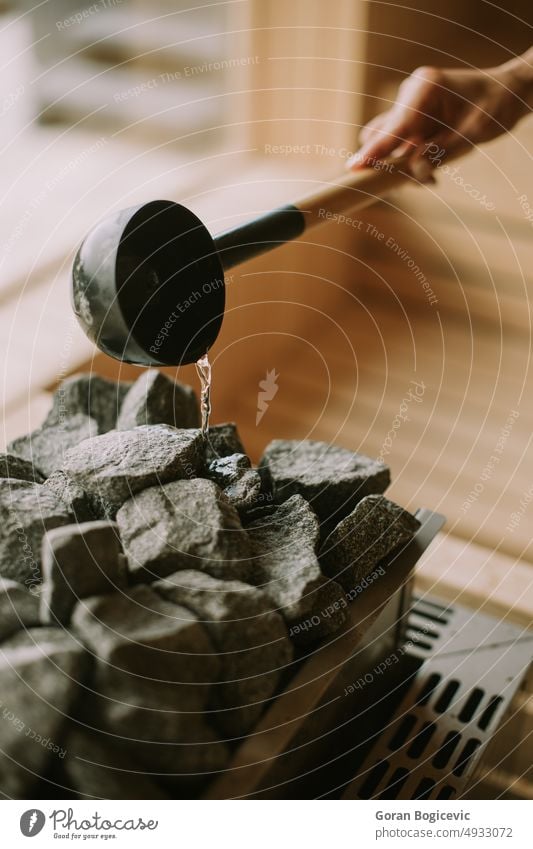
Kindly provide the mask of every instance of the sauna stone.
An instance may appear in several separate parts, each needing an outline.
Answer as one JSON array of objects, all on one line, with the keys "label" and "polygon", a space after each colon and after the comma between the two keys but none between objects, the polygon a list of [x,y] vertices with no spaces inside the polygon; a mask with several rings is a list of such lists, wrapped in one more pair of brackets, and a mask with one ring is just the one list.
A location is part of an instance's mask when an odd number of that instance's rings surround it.
[{"label": "sauna stone", "polygon": [[64,758],[63,727],[70,713],[86,674],[86,655],[75,639],[66,631],[54,628],[38,628],[18,633],[0,646],[0,698],[2,702],[2,712],[0,718],[0,750],[5,754],[0,760],[0,786],[4,795],[16,799],[31,798],[31,790],[38,777],[43,775],[54,760]]},{"label": "sauna stone", "polygon": [[73,725],[67,732],[64,741],[65,756],[62,761],[63,774],[61,784],[81,799],[110,799],[114,800],[135,799],[169,799],[167,795],[148,774],[144,774],[132,756],[126,753],[120,743],[114,745],[109,738],[88,731],[84,728]]},{"label": "sauna stone", "polygon": [[179,428],[199,428],[200,420],[199,408],[195,393],[191,387],[175,382],[165,375],[155,369],[146,371],[138,378],[125,397],[117,423],[117,429],[122,430],[129,430],[137,426],[163,423]]},{"label": "sauna stone", "polygon": [[122,403],[132,384],[128,382],[117,382],[105,379],[95,374],[85,373],[70,377],[64,380],[53,395],[52,407],[46,419],[45,425],[59,424],[67,418],[80,414],[89,416],[97,422],[98,433],[104,433],[114,428]]},{"label": "sauna stone", "polygon": [[235,483],[252,467],[249,458],[244,454],[237,454],[217,458],[210,463],[208,472],[211,479],[222,489]]},{"label": "sauna stone", "polygon": [[363,580],[387,554],[408,541],[421,525],[414,516],[383,496],[379,495],[371,495],[364,498],[346,518],[341,521],[325,541],[320,551],[320,561],[325,572],[337,581],[347,590],[351,590]]},{"label": "sauna stone", "polygon": [[221,487],[225,496],[240,514],[245,514],[252,510],[262,502],[261,494],[263,486],[261,478],[256,470],[252,469],[249,458],[243,454],[233,454],[226,457],[221,457],[214,460],[209,465],[208,474],[210,478]]},{"label": "sauna stone", "polygon": [[53,492],[46,489],[44,485],[18,480],[0,479],[0,576],[12,579],[28,586],[38,584],[41,578],[40,566],[42,537],[47,530],[71,523],[74,519],[67,505]]},{"label": "sauna stone", "polygon": [[218,659],[212,653],[212,646],[205,630],[191,611],[173,605],[163,599],[149,587],[141,585],[130,589],[127,594],[120,592],[85,599],[77,605],[72,618],[72,623],[87,645],[107,668],[108,676],[114,675],[114,667],[149,679],[153,684],[157,681],[209,685],[218,673]]},{"label": "sauna stone", "polygon": [[357,502],[367,495],[374,493],[382,493],[390,483],[390,471],[384,464],[360,454],[322,442],[289,440],[274,440],[267,446],[259,466],[268,466],[273,481],[276,500],[281,502],[295,494],[303,496],[311,505],[322,523],[337,522],[352,510]]},{"label": "sauna stone", "polygon": [[78,522],[92,521],[95,517],[88,498],[87,494],[80,484],[70,477],[63,471],[57,470],[50,475],[45,481],[43,485],[45,491],[52,491],[62,501],[66,504],[68,508]]},{"label": "sauna stone", "polygon": [[247,534],[243,529],[237,512],[213,481],[197,478],[149,488],[125,503],[117,514],[117,521],[133,579],[146,580],[166,576],[180,569],[198,569],[223,579],[247,580],[252,567],[248,561],[249,545]]},{"label": "sauna stone", "polygon": [[249,469],[240,479],[223,490],[225,496],[232,505],[236,508],[240,515],[245,516],[259,505],[263,503],[262,486],[262,481],[255,469]]},{"label": "sauna stone", "polygon": [[207,632],[190,610],[170,603],[147,586],[137,586],[126,593],[117,593],[89,598],[78,603],[72,617],[72,627],[95,657],[93,688],[95,695],[90,703],[88,716],[96,728],[103,728],[129,739],[168,741],[184,738],[189,721],[202,712],[209,699],[212,684],[218,679],[220,664]]},{"label": "sauna stone", "polygon": [[39,603],[38,598],[19,583],[5,578],[0,578],[0,643],[17,631],[22,629],[34,627],[40,625],[39,612]]},{"label": "sauna stone", "polygon": [[266,700],[272,696],[279,682],[281,674],[292,660],[293,652],[285,624],[280,614],[276,612],[263,592],[256,588],[237,581],[221,581],[207,574],[192,570],[184,570],[155,583],[153,587],[169,601],[191,609],[207,630],[221,662],[220,679],[213,691],[212,703],[214,708],[212,720],[223,732],[234,737],[247,733],[257,721]]},{"label": "sauna stone", "polygon": [[210,426],[206,437],[205,452],[205,459],[206,467],[215,459],[228,456],[235,454],[245,454],[244,448],[238,433],[235,423],[224,423],[222,424]]},{"label": "sauna stone", "polygon": [[131,753],[150,773],[152,777],[165,786],[190,788],[193,784],[203,784],[226,766],[229,759],[229,749],[225,742],[221,740],[211,726],[199,716],[189,722],[185,737],[165,744],[137,741],[131,743]]},{"label": "sauna stone", "polygon": [[125,501],[148,487],[195,475],[199,464],[202,441],[200,431],[195,429],[176,429],[168,425],[159,424],[148,426],[140,426],[128,431],[113,431],[84,441],[73,451],[67,453],[62,470],[87,493],[96,517],[113,519],[117,511]]},{"label": "sauna stone", "polygon": [[311,643],[337,631],[345,622],[345,611],[338,603],[344,594],[338,584],[323,575],[317,556],[319,540],[319,523],[314,511],[300,495],[294,495],[265,518],[252,522],[247,529],[251,542],[254,567],[254,582],[261,587],[285,618],[291,636],[297,643],[304,644]]},{"label": "sauna stone", "polygon": [[107,665],[97,662],[94,669],[92,684],[93,692],[82,705],[82,719],[93,730],[120,734],[122,739],[132,742],[136,741],[173,742],[179,740],[186,741],[189,728],[200,718],[204,717],[212,686],[212,681],[193,683],[167,682],[137,675],[133,672],[116,669],[111,672]]},{"label": "sauna stone", "polygon": [[6,478],[17,479],[31,482],[40,483],[44,482],[44,477],[39,471],[34,468],[33,463],[18,456],[12,454],[0,453],[0,478]]},{"label": "sauna stone", "polygon": [[7,445],[9,452],[29,462],[46,477],[56,470],[62,468],[66,454],[71,449],[76,447],[83,441],[98,434],[98,426],[96,420],[80,412],[57,423],[46,423],[28,435],[16,439]]},{"label": "sauna stone", "polygon": [[112,592],[126,585],[126,577],[117,525],[109,521],[94,521],[88,523],[68,525],[48,531],[43,538],[42,561],[43,589],[40,597],[41,607],[41,620],[46,623],[68,624],[72,610],[78,600],[93,595]]}]

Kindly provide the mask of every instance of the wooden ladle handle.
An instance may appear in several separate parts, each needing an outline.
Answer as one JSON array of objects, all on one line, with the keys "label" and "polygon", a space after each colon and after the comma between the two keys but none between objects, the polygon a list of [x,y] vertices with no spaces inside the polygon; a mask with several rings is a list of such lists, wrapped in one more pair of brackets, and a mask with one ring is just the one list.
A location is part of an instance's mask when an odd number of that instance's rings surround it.
[{"label": "wooden ladle handle", "polygon": [[296,238],[311,229],[341,214],[365,208],[380,199],[384,194],[411,179],[406,167],[407,157],[378,161],[375,166],[351,172],[346,172],[317,191],[292,204],[277,209],[215,237],[214,242],[224,268],[228,269]]}]

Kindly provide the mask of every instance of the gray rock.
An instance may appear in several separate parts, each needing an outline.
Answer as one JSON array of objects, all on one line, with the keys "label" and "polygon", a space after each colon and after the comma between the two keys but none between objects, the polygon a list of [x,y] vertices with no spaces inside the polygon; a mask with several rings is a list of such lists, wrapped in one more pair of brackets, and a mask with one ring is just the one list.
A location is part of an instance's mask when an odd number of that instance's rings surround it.
[{"label": "gray rock", "polygon": [[250,571],[248,538],[241,525],[238,514],[211,480],[193,479],[150,488],[126,502],[116,515],[131,574],[139,580],[147,580],[168,575],[177,570],[195,568],[225,579],[246,579]]},{"label": "gray rock", "polygon": [[226,767],[230,753],[228,746],[220,739],[213,730],[202,718],[198,717],[195,721],[189,723],[185,739],[177,740],[167,744],[144,742],[135,743],[132,747],[132,753],[150,772],[153,777],[171,787],[189,787],[204,783]]},{"label": "gray rock", "polygon": [[80,799],[168,799],[167,795],[148,774],[144,774],[132,753],[128,754],[120,743],[114,745],[109,736],[89,732],[85,729],[73,725],[68,731],[64,740],[65,755],[63,759],[64,777],[60,784],[67,787]]},{"label": "gray rock", "polygon": [[136,426],[163,423],[179,428],[197,428],[200,424],[200,415],[196,395],[191,387],[175,382],[157,370],[153,369],[144,372],[137,380],[129,391],[124,400],[117,424],[118,430],[129,430]]},{"label": "gray rock", "polygon": [[209,478],[217,484],[222,490],[241,479],[245,472],[252,468],[249,457],[244,454],[230,454],[226,457],[218,457],[209,464],[208,473]]},{"label": "gray rock", "polygon": [[62,468],[65,457],[69,450],[79,445],[82,441],[98,434],[98,426],[95,420],[83,414],[79,413],[57,423],[46,423],[36,430],[29,434],[18,438],[9,443],[8,450],[13,454],[29,462],[46,477],[50,475],[56,470]]},{"label": "gray rock", "polygon": [[263,485],[262,479],[256,470],[252,469],[249,458],[243,454],[233,454],[226,457],[217,458],[210,463],[208,471],[208,477],[220,486],[229,502],[235,507],[240,514],[246,514],[263,503],[262,493]]},{"label": "gray rock", "polygon": [[255,583],[260,585],[280,611],[287,622],[290,636],[299,644],[309,644],[336,632],[344,623],[346,617],[344,608],[338,603],[344,594],[338,584],[323,575],[316,554],[319,541],[319,524],[315,514],[307,502],[299,495],[295,495],[282,504],[269,516],[251,523],[247,529],[252,547]]},{"label": "gray rock", "polygon": [[[79,718],[88,729],[107,737],[111,734],[115,741],[130,747],[129,751],[135,756],[135,746],[142,741],[159,743],[185,741],[189,738],[189,730],[204,714],[206,700],[209,696],[210,684],[199,682],[195,684],[163,681],[141,676],[136,673],[109,666],[96,658],[93,670],[91,693],[81,702]],[[197,663],[202,666],[204,659],[200,656]]]},{"label": "gray rock", "polygon": [[5,578],[0,578],[0,643],[17,631],[23,629],[31,628],[40,624],[39,615],[39,603],[38,598],[19,583]]},{"label": "gray rock", "polygon": [[420,526],[418,520],[411,514],[381,495],[372,495],[362,499],[351,514],[341,521],[325,541],[320,552],[320,561],[325,572],[340,583],[347,590],[351,590],[372,571],[379,561],[396,548],[409,540]]},{"label": "gray rock", "polygon": [[209,686],[218,674],[219,665],[205,630],[191,611],[183,609],[164,600],[149,587],[141,585],[130,589],[127,593],[116,593],[84,599],[77,604],[71,622],[84,642],[107,668],[106,674],[112,676],[117,669],[133,673],[152,682],[173,682]]},{"label": "gray rock", "polygon": [[22,480],[31,482],[42,483],[45,477],[35,468],[31,462],[13,454],[0,453],[0,478],[9,478]]},{"label": "gray rock", "polygon": [[[172,742],[188,740],[189,728],[204,716],[211,688],[211,683],[195,683],[165,682],[116,668],[111,672],[105,664],[97,662],[93,674],[93,695],[84,701],[81,717],[88,727],[101,732],[119,735],[120,739],[130,744],[140,741]],[[211,658],[218,664],[218,659],[214,653]],[[198,662],[202,665],[204,658],[200,657]],[[196,658],[190,663],[197,663]]]},{"label": "gray rock", "polygon": [[126,586],[126,577],[117,525],[109,521],[94,521],[81,524],[68,525],[48,531],[43,538],[42,551],[42,573],[44,583],[40,599],[41,620],[46,623],[68,624],[72,610],[78,600],[92,595],[109,593]]},{"label": "gray rock", "polygon": [[205,461],[207,466],[215,459],[235,454],[244,454],[246,453],[238,433],[235,423],[224,423],[222,424],[210,426],[208,432],[205,442]]},{"label": "gray rock", "polygon": [[274,501],[274,483],[268,465],[262,465],[257,468],[257,471],[261,479],[262,483],[262,493],[268,493],[270,497],[270,501]]},{"label": "gray rock", "polygon": [[252,511],[265,503],[268,498],[263,495],[261,478],[255,469],[250,469],[237,481],[224,489],[223,492],[230,503],[236,508],[240,515],[246,516]]},{"label": "gray rock", "polygon": [[70,511],[78,522],[83,522],[92,521],[95,517],[86,492],[77,482],[68,476],[65,472],[59,470],[54,472],[45,481],[43,485],[44,489],[52,491],[59,499],[65,503]]},{"label": "gray rock", "polygon": [[47,530],[72,523],[73,517],[65,503],[53,492],[46,490],[43,485],[13,479],[0,479],[0,575],[17,581],[28,586],[34,586],[40,583],[41,577],[40,565],[42,537]]},{"label": "gray rock", "polygon": [[289,440],[274,440],[267,447],[261,460],[261,467],[268,466],[274,483],[276,500],[282,501],[295,494],[300,494],[310,503],[322,523],[335,523],[352,511],[357,502],[367,495],[374,493],[382,493],[390,483],[390,471],[384,464],[360,454],[322,442]]},{"label": "gray rock", "polygon": [[279,682],[281,674],[292,660],[293,652],[283,619],[272,607],[266,596],[258,589],[237,581],[221,581],[199,571],[184,570],[156,583],[152,586],[168,600],[192,610],[206,628],[219,655],[221,666],[219,683],[215,686],[211,703],[214,709],[211,719],[224,732],[233,736],[245,735],[257,721],[266,700],[272,696]]},{"label": "gray rock", "polygon": [[263,520],[270,516],[274,515],[279,505],[272,503],[272,499],[267,496],[263,495],[262,496],[259,506],[242,514],[243,527],[248,528],[254,521]]},{"label": "gray rock", "polygon": [[45,425],[58,424],[73,416],[80,414],[93,418],[97,423],[98,433],[104,433],[114,428],[124,397],[132,385],[132,382],[117,382],[105,379],[96,374],[90,373],[85,373],[72,376],[64,380],[54,394],[52,408],[46,419]]},{"label": "gray rock", "polygon": [[212,480],[222,489],[239,481],[246,472],[251,469],[251,463],[248,457],[244,454],[235,453],[234,454],[214,459],[209,465],[208,470],[208,476]]},{"label": "gray rock", "polygon": [[95,656],[93,686],[96,697],[88,707],[89,715],[97,728],[104,728],[125,738],[165,742],[185,738],[185,730],[191,719],[201,714],[209,698],[211,685],[218,679],[219,661],[206,631],[191,611],[170,603],[145,585],[132,588],[128,593],[94,597],[79,602],[72,615],[72,626]]},{"label": "gray rock", "polygon": [[9,798],[22,799],[32,795],[31,790],[37,779],[43,775],[54,758],[64,758],[64,748],[62,731],[86,675],[86,657],[76,640],[67,632],[52,628],[40,628],[18,633],[0,647],[0,750],[4,754],[0,761],[0,792]]},{"label": "gray rock", "polygon": [[137,427],[129,431],[113,431],[82,442],[77,448],[66,455],[62,469],[73,481],[86,491],[92,508],[97,516],[113,519],[116,512],[125,501],[146,488],[183,478],[194,477],[201,461],[200,456],[202,441],[200,430],[178,430],[166,424]]}]

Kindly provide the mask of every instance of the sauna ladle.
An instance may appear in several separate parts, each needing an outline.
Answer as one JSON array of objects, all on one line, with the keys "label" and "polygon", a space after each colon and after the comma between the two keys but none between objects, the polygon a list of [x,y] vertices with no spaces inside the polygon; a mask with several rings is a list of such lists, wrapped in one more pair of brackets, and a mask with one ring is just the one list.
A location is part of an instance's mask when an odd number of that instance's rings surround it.
[{"label": "sauna ladle", "polygon": [[334,216],[363,208],[373,203],[392,188],[409,180],[404,158],[389,160],[374,167],[344,174],[296,203],[279,208],[213,237],[203,222],[187,207],[168,200],[156,200],[111,214],[97,224],[84,239],[75,258],[72,277],[72,296],[74,311],[86,335],[105,353],[118,360],[145,366],[178,366],[198,361],[214,343],[221,328],[225,304],[224,271],[299,237]]}]

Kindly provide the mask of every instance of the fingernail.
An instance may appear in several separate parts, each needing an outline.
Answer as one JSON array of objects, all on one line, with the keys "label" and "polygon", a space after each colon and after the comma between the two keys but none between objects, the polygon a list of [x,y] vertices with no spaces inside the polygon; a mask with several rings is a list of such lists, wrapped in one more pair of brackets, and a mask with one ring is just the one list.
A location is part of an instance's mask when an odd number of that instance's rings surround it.
[{"label": "fingernail", "polygon": [[356,153],[350,157],[346,162],[346,168],[351,168],[357,165],[363,164],[364,158],[360,153]]},{"label": "fingernail", "polygon": [[413,176],[420,182],[425,182],[432,176],[433,170],[432,165],[423,158],[417,158],[410,163],[410,169]]}]

